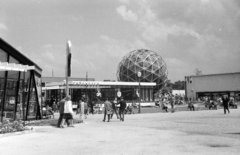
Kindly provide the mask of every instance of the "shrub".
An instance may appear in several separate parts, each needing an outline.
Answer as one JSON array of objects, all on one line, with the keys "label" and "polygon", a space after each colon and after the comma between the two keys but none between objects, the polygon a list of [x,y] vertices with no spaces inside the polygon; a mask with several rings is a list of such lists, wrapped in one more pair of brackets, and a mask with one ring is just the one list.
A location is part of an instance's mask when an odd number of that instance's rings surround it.
[{"label": "shrub", "polygon": [[5,120],[2,122],[0,122],[0,134],[10,133],[15,132],[27,130],[30,130],[30,128],[26,127],[24,122],[20,120],[21,121],[17,121],[11,122],[9,120]]}]

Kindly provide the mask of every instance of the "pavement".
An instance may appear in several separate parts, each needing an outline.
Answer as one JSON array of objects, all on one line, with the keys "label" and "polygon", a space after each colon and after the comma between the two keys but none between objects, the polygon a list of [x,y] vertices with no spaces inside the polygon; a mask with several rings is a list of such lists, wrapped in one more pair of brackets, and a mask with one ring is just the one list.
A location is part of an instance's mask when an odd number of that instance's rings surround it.
[{"label": "pavement", "polygon": [[[142,114],[126,115],[124,122],[120,122],[115,114],[110,122],[102,122],[103,116],[102,114],[89,115],[84,123],[76,124],[74,128],[68,127],[61,129],[54,126],[34,126],[35,132],[33,133],[0,138],[0,155],[7,155],[19,154],[30,155],[78,155],[116,155],[157,155],[161,154],[165,155],[187,155],[198,154],[196,155],[229,154],[238,155],[240,151],[240,109],[230,109],[231,114],[223,114],[223,109],[218,110],[192,111],[179,111],[175,113],[146,113]],[[76,120],[79,116],[74,116]]]}]

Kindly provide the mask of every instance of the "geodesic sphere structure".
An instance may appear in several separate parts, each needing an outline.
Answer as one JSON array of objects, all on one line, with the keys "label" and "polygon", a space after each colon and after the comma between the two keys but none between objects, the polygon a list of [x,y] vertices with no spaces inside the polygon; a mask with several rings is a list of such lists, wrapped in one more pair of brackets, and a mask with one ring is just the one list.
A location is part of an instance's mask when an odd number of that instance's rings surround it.
[{"label": "geodesic sphere structure", "polygon": [[142,75],[141,74],[140,81],[143,82],[156,82],[157,86],[155,87],[155,91],[162,89],[165,85],[167,78],[168,73],[166,64],[162,58],[162,57],[157,54],[156,52],[150,50],[142,49],[138,49],[140,50],[136,50],[132,51],[123,57],[122,61],[119,63],[117,73],[117,77],[118,81],[131,82],[137,82],[139,81],[138,72],[140,71]]}]

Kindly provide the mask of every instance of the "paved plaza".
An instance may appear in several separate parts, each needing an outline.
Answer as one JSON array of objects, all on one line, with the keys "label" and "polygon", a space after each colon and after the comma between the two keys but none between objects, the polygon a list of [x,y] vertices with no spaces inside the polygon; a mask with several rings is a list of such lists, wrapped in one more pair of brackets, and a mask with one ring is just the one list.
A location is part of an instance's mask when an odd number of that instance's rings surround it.
[{"label": "paved plaza", "polygon": [[[79,155],[92,154],[100,155],[113,154],[120,155],[169,154],[181,154],[185,155],[190,154],[212,154],[239,154],[240,150],[240,109],[230,109],[232,113],[224,115],[222,109],[217,110],[193,111],[182,111],[174,113],[154,113],[142,114],[126,115],[124,122],[121,122],[114,116],[111,122],[102,122],[103,115],[101,114],[89,115],[87,120],[83,123],[75,125],[75,128],[67,127],[63,129],[57,128],[53,126],[34,126],[36,132],[28,134],[0,138],[0,149],[1,155],[11,155],[16,154],[33,155]],[[73,116],[76,118],[79,116]]]}]

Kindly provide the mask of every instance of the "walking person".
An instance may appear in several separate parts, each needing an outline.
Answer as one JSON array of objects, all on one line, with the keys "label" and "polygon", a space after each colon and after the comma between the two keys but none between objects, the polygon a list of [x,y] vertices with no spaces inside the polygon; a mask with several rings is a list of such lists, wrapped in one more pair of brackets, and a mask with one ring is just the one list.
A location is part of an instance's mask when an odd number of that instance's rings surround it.
[{"label": "walking person", "polygon": [[230,113],[229,108],[229,99],[227,95],[223,95],[223,96],[222,100],[224,109],[224,113],[225,115],[227,110],[229,114]]},{"label": "walking person", "polygon": [[90,109],[91,107],[90,114],[91,112],[93,116],[94,114],[94,102],[91,98],[89,102],[90,104]]},{"label": "walking person", "polygon": [[103,122],[105,122],[106,116],[107,114],[108,116],[108,122],[110,122],[110,118],[112,113],[112,103],[109,102],[107,97],[106,100],[104,104],[104,117]]},{"label": "walking person", "polygon": [[86,100],[84,103],[84,113],[85,119],[87,119],[88,111],[88,105]]},{"label": "walking person", "polygon": [[[59,102],[59,117],[57,125],[57,127],[60,127],[61,123],[63,119],[64,112],[65,98],[64,98],[60,101]],[[70,120],[66,119],[66,122],[69,127],[69,121]]]},{"label": "walking person", "polygon": [[72,103],[70,95],[69,97],[68,95],[65,99],[64,111],[63,118],[62,122],[60,126],[62,128],[64,128],[64,124],[66,119],[69,119],[71,123],[72,124],[68,126],[70,127],[74,127],[73,124],[73,114]]},{"label": "walking person", "polygon": [[52,106],[52,109],[54,113],[57,112],[57,104],[54,102]]},{"label": "walking person", "polygon": [[84,120],[83,119],[85,113],[84,112],[84,98],[81,98],[79,101],[77,109],[77,114],[80,114],[80,120]]},{"label": "walking person", "polygon": [[171,95],[170,99],[169,97],[170,106],[171,104],[171,110],[173,114],[175,111],[175,103],[174,96]]},{"label": "walking person", "polygon": [[168,107],[167,98],[165,96],[163,99],[162,106],[162,110],[166,110],[164,111],[168,112]]},{"label": "walking person", "polygon": [[126,108],[126,103],[123,98],[122,96],[118,104],[120,104],[119,111],[120,121],[124,121],[124,112]]},{"label": "walking person", "polygon": [[112,119],[114,112],[116,115],[118,120],[119,118],[116,107],[117,102],[117,98],[115,98],[115,100],[111,102],[112,104],[112,108],[113,110],[111,115],[111,119]]}]

